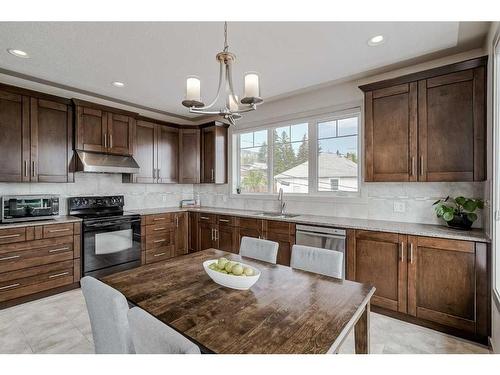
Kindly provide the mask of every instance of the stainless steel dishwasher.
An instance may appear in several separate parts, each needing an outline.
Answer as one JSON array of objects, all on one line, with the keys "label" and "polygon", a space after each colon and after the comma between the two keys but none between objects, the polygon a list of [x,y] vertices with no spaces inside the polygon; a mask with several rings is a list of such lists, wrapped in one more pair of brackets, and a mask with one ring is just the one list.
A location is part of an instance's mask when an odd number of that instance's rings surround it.
[{"label": "stainless steel dishwasher", "polygon": [[338,251],[343,253],[342,278],[345,279],[345,261],[346,253],[345,255],[346,243],[346,231],[343,229],[322,227],[318,226],[302,225],[296,225],[296,244],[321,248]]}]

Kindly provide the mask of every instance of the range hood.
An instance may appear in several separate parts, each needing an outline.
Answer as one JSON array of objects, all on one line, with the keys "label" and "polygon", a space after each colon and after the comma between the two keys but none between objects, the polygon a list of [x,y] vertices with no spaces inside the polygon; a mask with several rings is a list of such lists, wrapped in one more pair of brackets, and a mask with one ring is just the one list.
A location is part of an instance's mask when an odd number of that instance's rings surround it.
[{"label": "range hood", "polygon": [[77,167],[77,171],[89,172],[112,173],[122,173],[131,174],[139,172],[139,166],[132,156],[124,156],[104,154],[78,150],[76,151],[78,158]]}]

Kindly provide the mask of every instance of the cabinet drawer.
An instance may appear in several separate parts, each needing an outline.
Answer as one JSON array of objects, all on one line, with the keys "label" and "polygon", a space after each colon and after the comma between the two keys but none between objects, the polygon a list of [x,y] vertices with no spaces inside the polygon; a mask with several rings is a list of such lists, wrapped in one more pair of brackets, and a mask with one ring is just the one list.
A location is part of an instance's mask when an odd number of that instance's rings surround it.
[{"label": "cabinet drawer", "polygon": [[74,231],[74,227],[73,223],[66,223],[64,224],[57,224],[47,225],[43,226],[43,238],[50,238],[66,236],[73,235]]},{"label": "cabinet drawer", "polygon": [[216,221],[216,217],[217,215],[205,213],[199,213],[199,222],[202,223],[202,222],[215,223]]},{"label": "cabinet drawer", "polygon": [[166,214],[147,215],[145,218],[146,225],[163,224],[173,224],[174,222],[174,214],[170,213],[164,213]]},{"label": "cabinet drawer", "polygon": [[62,262],[21,270],[0,274],[0,302],[22,297],[27,295],[62,286],[72,284],[73,282],[73,261],[70,260]]},{"label": "cabinet drawer", "polygon": [[21,242],[26,240],[26,227],[22,227],[20,228],[12,228],[0,229],[0,244],[4,244],[17,242]]},{"label": "cabinet drawer", "polygon": [[217,222],[219,226],[234,226],[234,218],[233,216],[223,215],[218,215]]},{"label": "cabinet drawer", "polygon": [[166,246],[148,250],[146,252],[146,264],[154,263],[157,262],[165,260],[171,258],[176,255],[175,254],[175,249],[173,245],[169,245],[171,246]]},{"label": "cabinet drawer", "polygon": [[270,233],[277,234],[281,234],[289,236],[290,235],[294,235],[295,227],[296,226],[292,223],[281,221],[268,220],[266,221],[267,227],[267,232]]},{"label": "cabinet drawer", "polygon": [[166,231],[161,231],[157,233],[154,235],[146,236],[146,250],[148,250],[162,247],[172,245],[174,244],[175,238],[174,232],[172,230],[168,230]]},{"label": "cabinet drawer", "polygon": [[45,245],[47,246],[32,247],[28,246],[24,248],[16,249],[13,251],[2,253],[0,256],[0,273],[6,272],[53,263],[69,260],[73,260],[73,242],[70,243],[56,244]]},{"label": "cabinet drawer", "polygon": [[168,232],[173,230],[173,226],[169,224],[157,224],[153,225],[149,225],[145,227],[146,229],[146,238],[150,236],[156,236],[162,233]]}]

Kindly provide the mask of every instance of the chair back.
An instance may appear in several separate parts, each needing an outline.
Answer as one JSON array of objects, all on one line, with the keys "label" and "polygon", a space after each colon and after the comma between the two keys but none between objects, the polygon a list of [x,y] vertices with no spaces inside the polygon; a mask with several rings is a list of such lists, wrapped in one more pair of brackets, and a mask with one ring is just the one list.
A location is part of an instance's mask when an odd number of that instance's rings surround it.
[{"label": "chair back", "polygon": [[239,254],[242,256],[251,258],[271,263],[276,264],[279,244],[277,242],[249,237],[242,237],[240,246],[240,250]]},{"label": "chair back", "polygon": [[293,245],[292,250],[290,267],[336,278],[343,278],[343,253],[338,251],[301,245]]}]

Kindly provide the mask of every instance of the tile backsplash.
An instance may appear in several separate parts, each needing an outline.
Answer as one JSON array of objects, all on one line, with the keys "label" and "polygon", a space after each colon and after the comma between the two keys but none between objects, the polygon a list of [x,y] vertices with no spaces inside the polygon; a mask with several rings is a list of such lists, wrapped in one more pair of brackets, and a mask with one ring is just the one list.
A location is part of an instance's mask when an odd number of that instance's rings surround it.
[{"label": "tile backsplash", "polygon": [[[435,224],[443,223],[434,215],[432,203],[440,197],[462,195],[470,197],[482,198],[484,194],[484,182],[467,183],[363,183],[360,196],[349,198],[287,198],[285,193],[286,211],[290,213],[311,214],[331,216]],[[276,199],[264,199],[256,197],[244,197],[229,194],[229,185],[217,185],[205,184],[197,185],[185,184],[130,184],[122,183],[122,176],[117,174],[76,173],[74,183],[0,183],[0,195],[57,194],[61,196],[61,214],[67,214],[66,198],[72,196],[95,195],[113,195],[120,194],[125,196],[125,209],[165,207],[178,206],[181,199],[192,199],[195,192],[199,193],[202,205],[207,206],[254,210],[273,211],[279,210]],[[480,219],[475,223],[474,227],[482,227],[483,219],[480,214]],[[403,208],[404,212],[395,212],[395,203]],[[482,214],[487,215],[486,208]]]},{"label": "tile backsplash", "polygon": [[66,198],[73,196],[98,195],[125,195],[125,209],[130,209],[164,207],[178,206],[181,199],[191,199],[193,196],[193,185],[173,184],[132,184],[122,183],[122,174],[75,173],[75,183],[0,183],[0,195],[54,194],[60,195],[61,199],[61,206],[60,210],[61,214],[67,214],[67,202]]},{"label": "tile backsplash", "polygon": [[[444,224],[435,215],[432,204],[438,199],[449,195],[453,197],[462,195],[467,197],[484,198],[484,182],[464,183],[362,183],[360,195],[356,197],[334,198],[316,198],[312,199],[291,197],[288,200],[285,193],[286,212],[292,213],[309,214],[367,219],[371,219],[432,224]],[[274,199],[260,199],[256,197],[246,197],[229,194],[229,185],[217,185],[203,184],[194,186],[194,192],[200,194],[201,204],[207,206],[223,207],[241,209],[271,211],[277,211],[279,207],[278,202]],[[487,206],[483,213],[473,227],[482,227],[483,220],[482,216],[487,214]],[[401,207],[396,207],[401,205],[404,212],[396,212],[395,208],[401,211]]]}]

